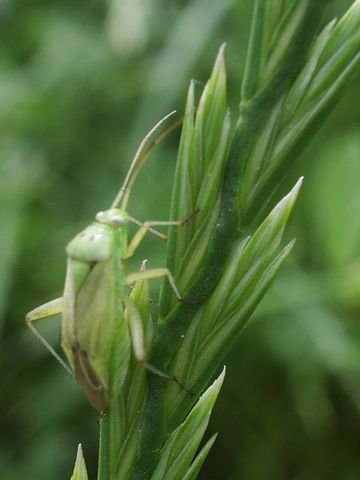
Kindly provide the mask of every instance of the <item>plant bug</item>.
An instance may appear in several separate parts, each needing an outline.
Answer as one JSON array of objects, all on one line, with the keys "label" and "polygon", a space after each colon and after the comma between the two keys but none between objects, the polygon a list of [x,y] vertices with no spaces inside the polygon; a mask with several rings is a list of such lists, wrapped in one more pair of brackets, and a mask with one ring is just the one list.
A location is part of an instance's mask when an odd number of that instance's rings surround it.
[{"label": "plant bug", "polygon": [[[140,280],[166,276],[177,298],[182,300],[170,271],[165,268],[147,270],[143,267],[139,272],[126,274],[126,260],[131,257],[147,232],[166,240],[165,235],[153,229],[154,226],[183,225],[188,219],[177,221],[141,222],[130,216],[126,210],[131,188],[136,176],[144,162],[160,139],[174,126],[161,133],[151,142],[153,135],[175,111],[171,112],[153,127],[140,144],[121,188],[110,209],[98,213],[92,223],[70,241],[66,248],[67,256],[67,269],[63,296],[47,303],[29,312],[26,317],[27,325],[65,369],[77,378],[91,404],[100,411],[105,411],[110,400],[117,396],[123,384],[128,368],[132,348],[137,361],[155,374],[174,380],[181,386],[177,379],[158,370],[147,363],[143,327],[139,311],[129,295],[128,286]],[[61,328],[61,345],[68,361],[68,365],[33,325],[34,321],[62,313]],[[139,228],[128,244],[128,222],[134,222]]]}]

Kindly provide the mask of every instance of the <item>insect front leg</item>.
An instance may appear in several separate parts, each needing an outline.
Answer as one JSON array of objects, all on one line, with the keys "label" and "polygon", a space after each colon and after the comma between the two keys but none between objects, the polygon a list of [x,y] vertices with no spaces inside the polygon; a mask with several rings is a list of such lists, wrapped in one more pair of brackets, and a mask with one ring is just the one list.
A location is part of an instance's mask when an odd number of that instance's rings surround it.
[{"label": "insect front leg", "polygon": [[34,334],[40,341],[56,359],[67,371],[73,377],[73,372],[67,364],[54,349],[49,343],[34,326],[33,322],[53,316],[62,313],[63,305],[63,301],[62,297],[60,297],[44,304],[30,311],[26,316],[25,320],[27,325]]},{"label": "insect front leg", "polygon": [[156,226],[182,226],[186,224],[199,210],[198,209],[184,219],[180,220],[168,221],[150,221],[142,222],[130,216],[128,217],[130,221],[141,227],[136,233],[129,244],[126,259],[132,256],[146,234],[147,232],[151,233],[159,238],[163,240],[167,240],[167,236],[151,227]]}]

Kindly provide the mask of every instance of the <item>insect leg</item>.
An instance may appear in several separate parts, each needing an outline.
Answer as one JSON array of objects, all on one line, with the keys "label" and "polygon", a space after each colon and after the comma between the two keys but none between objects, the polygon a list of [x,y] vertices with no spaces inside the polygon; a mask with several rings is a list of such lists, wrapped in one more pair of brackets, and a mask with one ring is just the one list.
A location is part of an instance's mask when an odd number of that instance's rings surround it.
[{"label": "insect leg", "polygon": [[124,302],[126,307],[127,315],[129,322],[130,331],[134,354],[137,361],[140,364],[145,368],[154,374],[166,379],[172,380],[188,393],[190,393],[186,387],[181,383],[178,380],[176,376],[168,374],[147,363],[146,357],[145,338],[142,320],[139,312],[134,302],[129,299],[125,299]]},{"label": "insect leg", "polygon": [[182,226],[194,216],[199,210],[195,210],[194,212],[184,219],[180,220],[168,221],[150,221],[142,222],[138,220],[133,217],[129,216],[129,220],[139,226],[141,227],[134,236],[131,241],[128,247],[128,253],[126,259],[132,256],[146,234],[147,232],[151,233],[159,238],[166,241],[168,236],[152,228],[152,226]]},{"label": "insect leg", "polygon": [[56,315],[62,312],[62,305],[63,301],[62,297],[60,297],[44,304],[40,306],[29,312],[26,316],[26,324],[34,334],[63,367],[73,376],[73,372],[67,364],[54,349],[45,338],[41,335],[39,331],[34,327],[33,322]]},{"label": "insect leg", "polygon": [[154,269],[145,270],[129,274],[125,278],[126,284],[131,284],[139,280],[143,280],[147,279],[158,278],[166,276],[178,300],[182,302],[182,298],[177,288],[173,277],[170,271],[166,268],[158,268]]}]

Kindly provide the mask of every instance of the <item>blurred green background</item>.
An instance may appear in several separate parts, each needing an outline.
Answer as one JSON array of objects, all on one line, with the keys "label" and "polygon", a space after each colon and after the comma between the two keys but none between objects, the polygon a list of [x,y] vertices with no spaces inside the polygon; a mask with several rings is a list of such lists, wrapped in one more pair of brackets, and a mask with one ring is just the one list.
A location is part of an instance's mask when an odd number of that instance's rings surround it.
[{"label": "blurred green background", "polygon": [[[182,112],[187,85],[191,77],[206,82],[219,45],[225,41],[230,104],[235,114],[238,101],[253,1],[245,0],[58,0],[3,0],[0,4],[0,356],[0,476],[1,480],[36,479],[62,480],[70,477],[78,441],[82,443],[91,478],[95,478],[97,455],[97,417],[76,384],[26,329],[23,318],[28,310],[61,294],[65,271],[65,244],[102,209],[108,206],[119,187],[135,149],[146,131],[163,115],[174,108]],[[350,83],[344,96],[312,144],[295,164],[284,188],[286,192],[298,176],[305,175],[304,186],[287,234],[298,238],[296,248],[262,305],[226,361],[228,369],[223,392],[213,414],[209,432],[221,432],[199,478],[237,480],[354,480],[360,478],[360,188],[360,78]],[[130,202],[131,213],[141,219],[166,219],[178,139],[178,132],[159,147],[142,172]],[[147,256],[153,266],[162,265],[163,246],[155,239],[146,240],[134,261],[134,268]],[[41,329],[55,345],[59,336],[58,320],[44,321]],[[336,1],[328,16],[341,15],[351,1]]]}]

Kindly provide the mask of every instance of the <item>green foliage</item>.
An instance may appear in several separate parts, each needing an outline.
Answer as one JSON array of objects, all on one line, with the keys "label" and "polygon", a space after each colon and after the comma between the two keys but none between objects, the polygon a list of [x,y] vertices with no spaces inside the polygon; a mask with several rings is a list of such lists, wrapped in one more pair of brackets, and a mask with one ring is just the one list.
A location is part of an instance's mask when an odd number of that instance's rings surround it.
[{"label": "green foliage", "polygon": [[[256,5],[247,66],[244,78],[241,108],[222,176],[221,190],[211,190],[212,209],[205,212],[207,223],[199,226],[193,221],[193,231],[188,229],[180,233],[173,230],[169,240],[167,265],[182,286],[186,296],[183,305],[170,305],[168,289],[164,288],[160,307],[163,318],[152,352],[152,360],[160,369],[165,369],[176,355],[176,350],[185,352],[178,363],[178,371],[170,370],[194,382],[192,389],[198,393],[216,368],[220,360],[254,309],[281,262],[282,255],[274,262],[271,235],[278,229],[283,231],[284,223],[280,221],[280,227],[275,227],[277,214],[273,212],[246,246],[243,235],[244,225],[252,228],[268,201],[268,196],[276,190],[280,180],[270,183],[266,171],[280,172],[272,147],[287,128],[287,124],[281,124],[281,117],[288,114],[288,106],[284,99],[301,77],[319,26],[319,18],[328,2],[303,2],[286,10],[283,19],[278,20],[281,27],[276,48],[280,48],[281,53],[260,53],[263,33],[266,29],[268,19],[264,2],[259,1]],[[221,152],[222,125],[225,121],[225,109],[222,90],[223,64],[220,53],[211,78],[199,103],[199,109],[194,116],[193,87],[190,85],[173,195],[172,219],[185,212],[200,210],[198,194],[204,184],[206,192],[210,162],[204,161],[204,151],[212,159],[218,146],[215,142],[211,144],[203,139],[217,139]],[[187,400],[178,413],[176,408],[183,400],[173,400],[181,394],[162,400],[160,380],[151,379],[143,424],[140,454],[135,473],[135,479],[145,479],[152,470],[151,452],[162,444],[165,425],[175,428],[192,403]],[[240,275],[223,286],[220,280],[227,261],[239,266]],[[284,155],[282,170],[287,171],[299,141],[300,134]],[[302,130],[309,137],[315,133],[314,117],[308,115],[303,121]],[[336,90],[336,83],[343,71],[338,67],[337,74],[323,88],[321,93],[328,88]],[[307,99],[300,90],[295,101],[300,112]],[[206,313],[206,326],[201,325],[201,304],[210,305]],[[187,277],[182,282],[180,265],[186,257]],[[259,256],[256,246],[264,231],[263,254]],[[333,105],[331,96],[323,102],[325,112]],[[232,250],[238,241],[240,245],[240,256],[232,256]],[[200,361],[201,367],[190,369],[192,357]],[[263,58],[274,55],[270,62],[271,68],[266,68]],[[252,256],[260,262],[253,269],[249,260]],[[345,54],[342,62],[351,64],[353,57]],[[162,408],[168,413],[163,426],[161,418]],[[202,356],[202,347],[208,340],[210,346]],[[227,300],[226,293],[229,289],[235,299]],[[216,322],[216,314],[221,310],[221,321]],[[266,74],[261,81],[256,79],[267,69]],[[208,112],[213,112],[214,121],[209,121]],[[212,294],[217,296],[218,302],[211,303]],[[240,268],[243,252],[245,268]],[[188,244],[191,255],[185,255]],[[284,199],[278,210],[287,203]],[[221,168],[215,168],[214,172],[221,172]],[[215,186],[219,177],[215,174]],[[270,130],[268,123],[269,116],[271,120]]]},{"label": "green foliage", "polygon": [[[204,306],[200,308],[196,316],[193,320],[179,352],[175,355],[173,369],[176,376],[196,391],[202,388],[218,366],[219,360],[230,347],[262,298],[282,263],[290,252],[293,242],[289,243],[279,254],[278,249],[286,222],[296,199],[301,181],[292,190],[274,209],[258,228],[253,235],[235,243],[228,262],[225,267],[217,287]],[[168,388],[168,396],[166,400],[167,408],[175,418],[181,418],[190,406],[192,400],[182,392],[178,392],[172,384]]]},{"label": "green foliage", "polygon": [[[180,291],[186,294],[204,260],[209,239],[214,229],[218,217],[219,203],[222,176],[231,132],[229,114],[226,110],[226,77],[224,61],[224,46],[219,51],[212,74],[203,91],[198,108],[195,104],[194,83],[191,82],[188,94],[180,143],[173,192],[173,202],[171,212],[171,219],[177,219],[186,218],[192,212],[197,212],[187,227],[182,229],[172,228],[169,233],[168,248],[168,267],[177,280]],[[160,303],[161,312],[169,311],[175,304],[168,285],[164,282],[163,289],[163,297]]]},{"label": "green foliage", "polygon": [[[4,25],[0,71],[1,124],[0,209],[1,231],[0,316],[3,320],[1,387],[2,424],[1,476],[10,480],[21,478],[69,478],[73,443],[86,442],[88,475],[94,479],[97,423],[77,388],[23,330],[23,313],[61,291],[65,265],[64,245],[112,198],[127,168],[133,147],[149,127],[182,99],[189,72],[203,80],[218,45],[227,41],[228,80],[221,49],[210,79],[197,102],[199,82],[191,82],[180,145],[171,216],[180,219],[199,209],[186,226],[171,230],[166,259],[184,295],[194,302],[179,306],[163,284],[159,311],[145,299],[158,297],[156,288],[143,283],[132,292],[141,311],[151,357],[195,392],[192,397],[173,383],[150,376],[132,359],[128,378],[108,417],[102,418],[102,449],[115,455],[101,455],[100,469],[117,470],[117,478],[130,478],[131,469],[146,461],[147,451],[162,447],[159,458],[151,457],[155,468],[175,469],[179,478],[312,479],[357,478],[360,467],[357,452],[359,398],[359,330],[357,320],[360,294],[359,279],[357,158],[359,113],[357,106],[358,83],[347,83],[359,69],[359,0],[341,17],[350,2],[339,1],[322,22],[319,9],[329,2],[257,1],[247,64],[243,55],[253,2],[211,2],[195,0],[182,5],[158,0],[149,9],[146,0],[97,2],[76,9],[71,1],[52,4],[44,0],[21,6],[12,0],[0,7]],[[148,164],[131,199],[131,213],[143,219],[166,218],[175,146],[168,141]],[[290,190],[293,178],[279,188],[281,179],[292,169],[307,178],[290,232],[298,238],[297,246],[258,314],[263,319],[236,339],[291,248],[279,246],[298,187],[279,202],[280,194]],[[221,184],[224,178],[235,179],[226,186],[239,185],[234,203],[240,217],[231,216],[230,241],[222,241],[219,259],[211,262],[211,241],[221,207]],[[227,360],[227,378],[209,427],[221,433],[200,474],[199,470],[216,438],[213,434],[201,449],[200,443],[212,405],[206,393],[199,397],[234,341],[235,345]],[[129,266],[135,272],[144,256],[152,266],[164,265],[161,245],[150,239]],[[300,173],[293,163],[345,91],[345,97],[314,146],[303,158]],[[121,43],[114,29],[122,4],[130,11],[140,8],[138,37],[123,18]],[[210,265],[215,289],[199,290],[199,273]],[[287,81],[269,95],[285,62],[293,66]],[[233,107],[228,113],[226,87],[232,103],[243,79],[240,117]],[[166,325],[175,338],[162,357],[159,353]],[[228,173],[223,163],[228,157],[241,162],[241,170]],[[55,345],[58,330],[51,323],[42,330]],[[198,417],[200,401],[205,412],[198,436],[192,434]],[[150,416],[155,442],[147,442],[146,422]],[[186,447],[187,438],[194,441],[185,457],[170,454]],[[301,41],[301,24],[309,32],[307,42]],[[178,311],[185,315],[176,330]],[[85,468],[78,453],[77,469]],[[243,129],[249,120],[254,130]]]},{"label": "green foliage", "polygon": [[[253,215],[260,209],[265,195],[272,193],[279,180],[289,169],[289,161],[307,144],[321,122],[337,101],[347,82],[359,68],[360,62],[359,44],[360,18],[360,2],[355,2],[339,22],[331,21],[317,36],[306,55],[304,65],[299,64],[296,78],[290,88],[286,88],[275,98],[271,100],[272,105],[262,120],[261,130],[257,135],[244,168],[240,199],[246,221],[250,221]],[[299,27],[294,28],[293,23],[303,22],[306,16],[316,16],[306,2],[288,2],[290,10],[281,10],[280,18],[275,17],[279,32],[271,37],[276,49],[272,52],[267,38],[268,30],[273,31],[273,25],[268,25],[266,20],[271,23],[272,15],[266,16],[266,9],[279,2],[269,2],[265,8],[262,30],[258,25],[259,32],[254,42],[264,46],[253,54],[259,56],[259,72],[266,72],[266,78],[252,83],[258,88],[252,93],[253,97],[249,99],[244,93],[242,100],[246,109],[249,102],[259,102],[262,107],[261,99],[268,88],[273,89],[277,74],[282,74],[283,64],[278,67],[278,73],[272,57],[279,58],[289,56],[289,61],[296,66],[299,58],[292,56],[297,41],[295,33]],[[246,72],[242,88],[247,91],[247,77]],[[280,54],[276,52],[278,48],[286,50]],[[266,62],[270,63],[272,69],[266,68]],[[296,38],[292,40],[291,31]],[[313,2],[315,11],[317,2]],[[303,44],[303,53],[307,47]],[[250,68],[252,63],[250,55]]]}]

